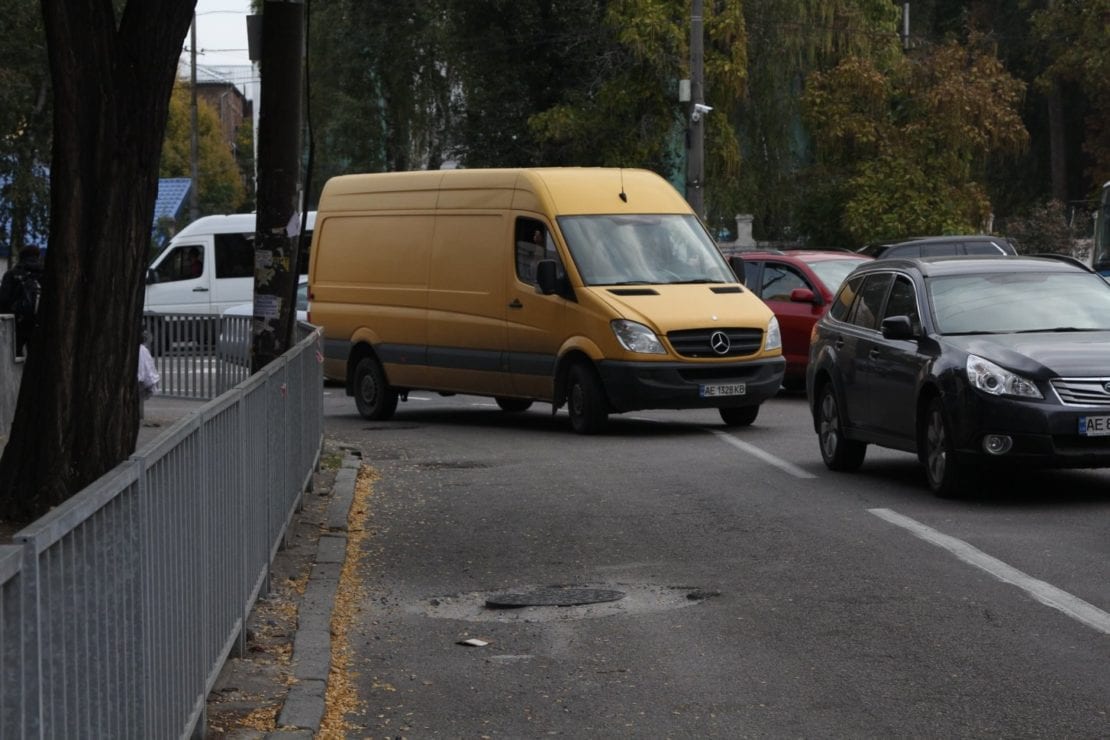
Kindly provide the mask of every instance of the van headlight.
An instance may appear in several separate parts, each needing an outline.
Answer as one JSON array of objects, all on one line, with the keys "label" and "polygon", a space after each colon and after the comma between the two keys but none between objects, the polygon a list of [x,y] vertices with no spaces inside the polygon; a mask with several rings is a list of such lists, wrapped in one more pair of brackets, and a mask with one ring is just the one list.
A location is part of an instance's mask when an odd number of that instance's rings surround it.
[{"label": "van headlight", "polygon": [[969,382],[973,387],[990,394],[998,396],[1007,395],[1028,398],[1043,399],[1043,395],[1032,381],[1009,371],[990,361],[970,353],[966,362],[966,370]]},{"label": "van headlight", "polygon": [[778,320],[773,315],[767,325],[765,344],[765,350],[782,349],[782,338]]},{"label": "van headlight", "polygon": [[625,320],[613,320],[611,324],[611,328],[622,347],[631,352],[647,354],[667,354],[665,350],[655,333],[645,325],[636,322]]}]

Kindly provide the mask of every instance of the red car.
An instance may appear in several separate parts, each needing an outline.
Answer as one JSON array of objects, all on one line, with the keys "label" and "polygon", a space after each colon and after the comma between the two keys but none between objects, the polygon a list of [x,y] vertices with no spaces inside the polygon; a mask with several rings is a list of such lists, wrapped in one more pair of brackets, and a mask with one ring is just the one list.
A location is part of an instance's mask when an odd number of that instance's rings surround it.
[{"label": "red car", "polygon": [[848,251],[820,250],[765,251],[743,251],[737,255],[744,260],[744,284],[762,299],[773,311],[778,319],[782,334],[783,352],[787,362],[783,384],[789,390],[804,389],[811,332],[815,323],[826,311],[844,278],[856,267],[873,258]]}]

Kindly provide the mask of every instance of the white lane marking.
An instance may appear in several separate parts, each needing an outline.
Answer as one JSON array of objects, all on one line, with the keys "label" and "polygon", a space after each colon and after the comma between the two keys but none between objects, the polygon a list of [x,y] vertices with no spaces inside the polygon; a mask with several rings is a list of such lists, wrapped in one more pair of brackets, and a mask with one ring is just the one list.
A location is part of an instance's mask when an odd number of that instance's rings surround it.
[{"label": "white lane marking", "polygon": [[1048,583],[1032,577],[956,538],[942,533],[905,516],[888,509],[877,508],[867,510],[882,519],[907,530],[919,538],[947,550],[961,560],[983,570],[1001,580],[1023,590],[1040,603],[1058,610],[1084,624],[1106,634],[1110,634],[1110,614]]},{"label": "white lane marking", "polygon": [[791,475],[801,479],[814,479],[816,476],[789,462],[767,452],[758,447],[742,441],[725,432],[710,430],[714,434],[727,443],[732,445],[745,452],[770,464]]}]

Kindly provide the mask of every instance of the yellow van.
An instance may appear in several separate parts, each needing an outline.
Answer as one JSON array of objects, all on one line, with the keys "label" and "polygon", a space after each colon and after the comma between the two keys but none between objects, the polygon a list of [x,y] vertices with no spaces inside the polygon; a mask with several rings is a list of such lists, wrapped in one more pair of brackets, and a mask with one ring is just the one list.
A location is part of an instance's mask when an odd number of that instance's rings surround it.
[{"label": "yellow van", "polygon": [[741,284],[688,204],[667,181],[649,171],[600,168],[453,170],[347,175],[328,180],[318,204],[309,269],[310,321],[324,328],[324,377],[344,382],[360,413],[368,419],[389,419],[411,390],[491,396],[507,412],[522,412],[538,401],[552,404],[553,413],[566,403],[574,431],[589,434],[603,430],[610,414],[643,409],[716,408],[727,425],[751,425],[761,403],[778,391],[784,370],[779,327],[771,310]]}]

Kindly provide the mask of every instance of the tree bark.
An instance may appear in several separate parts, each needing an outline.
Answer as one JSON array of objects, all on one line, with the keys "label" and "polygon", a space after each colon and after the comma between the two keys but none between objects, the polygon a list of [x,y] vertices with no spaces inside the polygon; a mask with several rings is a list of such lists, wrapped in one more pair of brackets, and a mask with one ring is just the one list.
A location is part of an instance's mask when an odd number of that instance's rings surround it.
[{"label": "tree bark", "polygon": [[59,504],[116,466],[134,450],[138,429],[137,362],[146,265],[157,186],[159,158],[181,46],[192,17],[195,0],[129,0],[117,19],[111,4],[100,0],[42,0],[54,99],[50,232],[37,330],[31,341],[9,439],[0,462],[0,515],[12,521],[30,521]]},{"label": "tree bark", "polygon": [[1063,99],[1059,80],[1053,79],[1047,97],[1049,127],[1050,167],[1052,198],[1063,203],[1068,203],[1067,153],[1066,148],[1066,127],[1064,118]]}]

